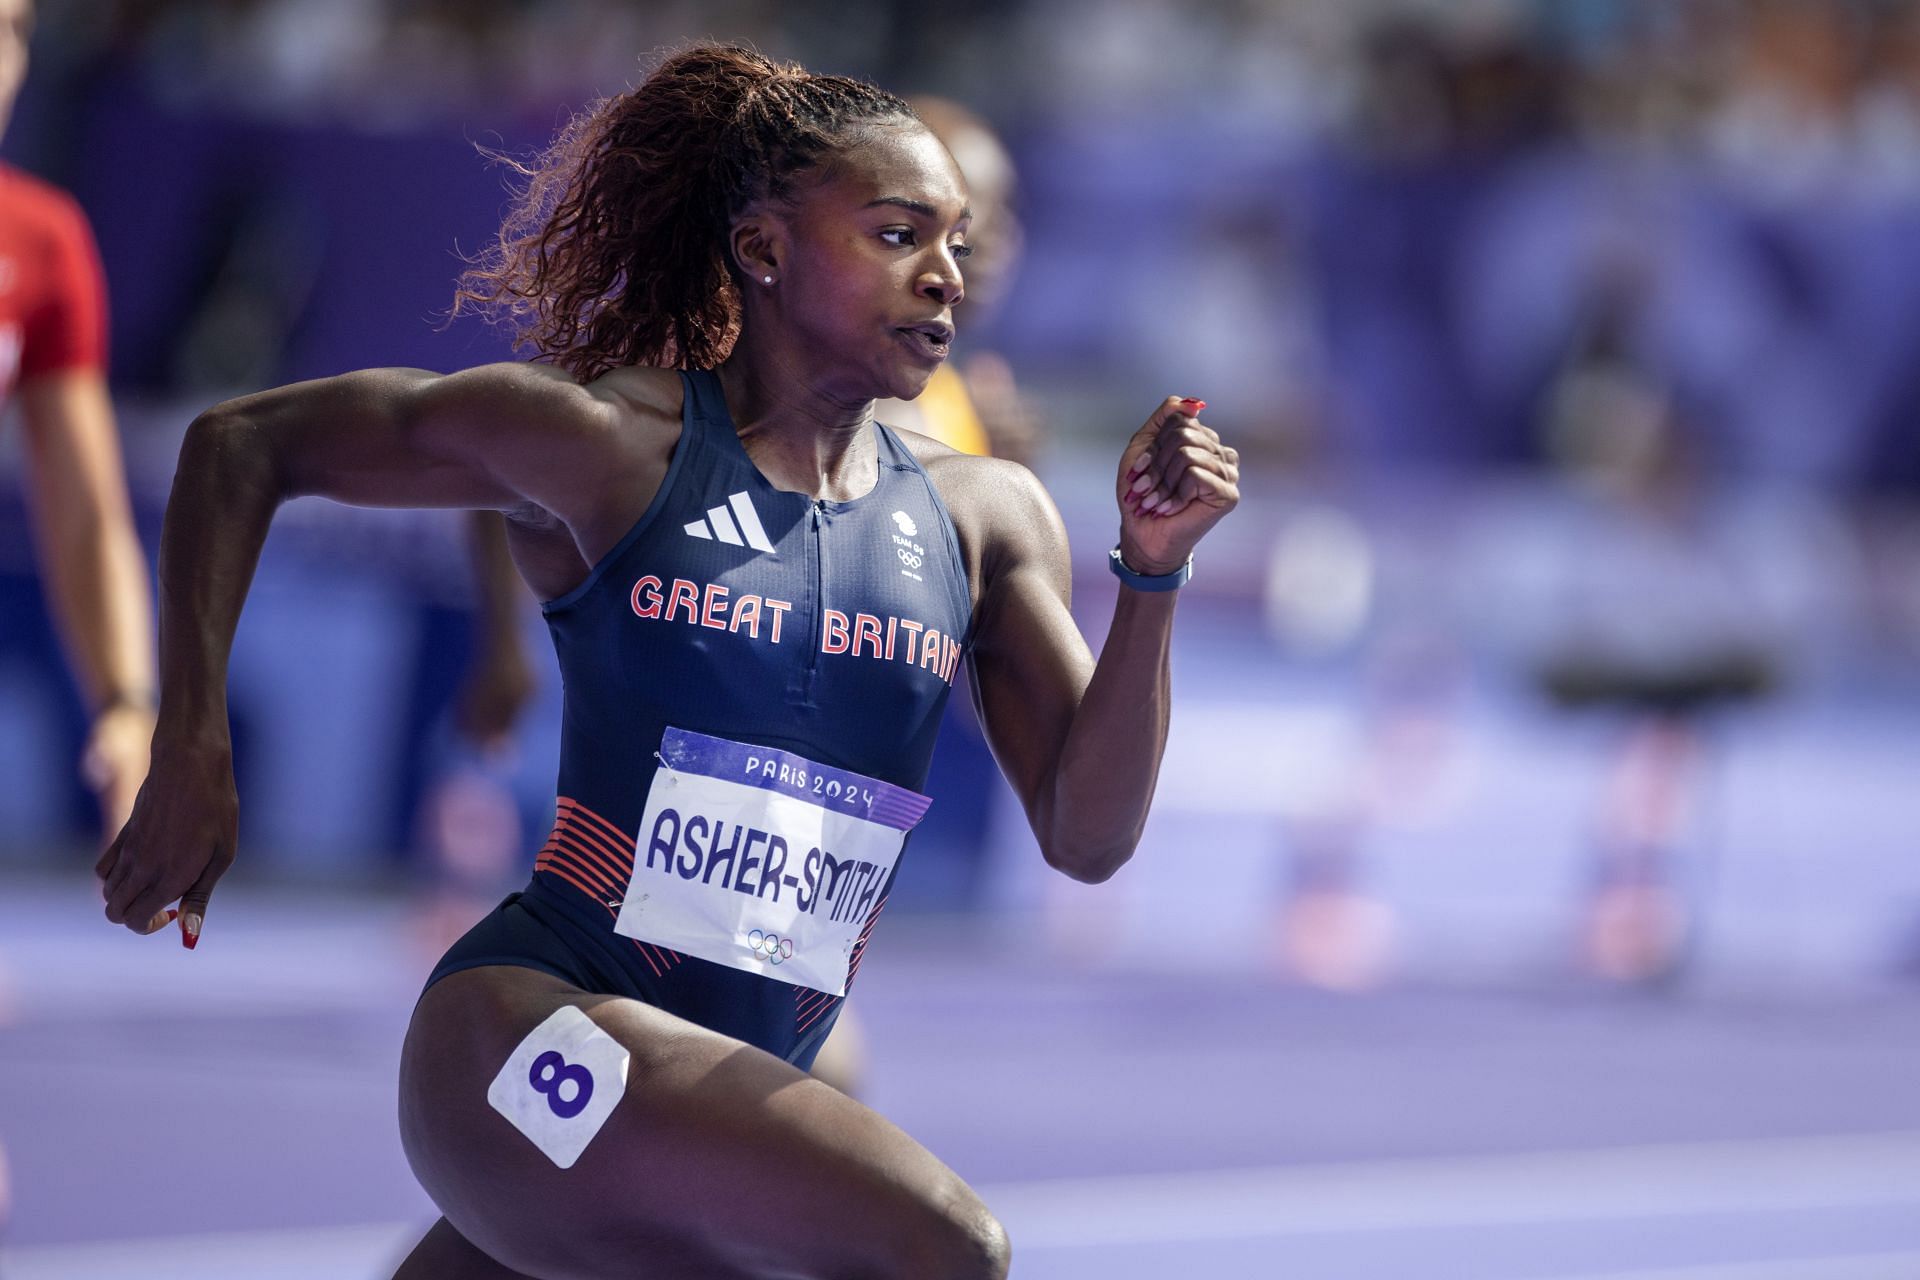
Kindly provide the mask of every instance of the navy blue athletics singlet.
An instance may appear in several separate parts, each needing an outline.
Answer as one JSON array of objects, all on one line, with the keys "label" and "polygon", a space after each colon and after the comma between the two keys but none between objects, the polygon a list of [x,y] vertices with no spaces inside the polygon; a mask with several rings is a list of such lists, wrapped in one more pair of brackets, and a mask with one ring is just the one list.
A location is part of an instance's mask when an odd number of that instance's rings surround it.
[{"label": "navy blue athletics singlet", "polygon": [[[869,494],[843,503],[775,489],[754,467],[737,436],[714,373],[684,372],[683,432],[657,496],[629,532],[574,591],[544,606],[564,682],[564,712],[556,824],[528,886],[453,946],[428,981],[477,965],[509,963],[544,969],[595,991],[630,996],[806,1067],[829,1031],[844,997],[781,980],[777,966],[750,972],[613,931],[627,894],[679,890],[657,815],[649,832],[640,830],[669,730],[763,748],[818,775],[863,775],[914,793],[924,784],[943,711],[970,638],[970,592],[952,523],[923,468],[893,432],[876,424],[879,479]],[[859,909],[848,980],[892,884],[891,873],[843,906]],[[757,864],[734,867],[737,832],[719,881]],[[769,886],[742,874],[740,890],[765,897]]]}]

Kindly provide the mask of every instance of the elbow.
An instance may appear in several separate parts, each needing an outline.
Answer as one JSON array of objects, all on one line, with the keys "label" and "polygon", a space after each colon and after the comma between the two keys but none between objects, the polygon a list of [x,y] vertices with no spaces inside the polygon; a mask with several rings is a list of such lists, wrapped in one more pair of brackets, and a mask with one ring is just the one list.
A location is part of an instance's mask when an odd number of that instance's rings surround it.
[{"label": "elbow", "polygon": [[1133,856],[1145,829],[1145,811],[1123,816],[1108,805],[1098,806],[1097,818],[1090,817],[1087,806],[1055,802],[1029,814],[1044,859],[1049,866],[1076,881],[1087,884],[1101,884],[1112,878]]},{"label": "elbow", "polygon": [[287,496],[283,472],[268,440],[255,421],[229,403],[214,406],[198,415],[188,427],[181,449],[175,484],[184,476],[211,477],[225,493],[254,492],[276,503]]},{"label": "elbow", "polygon": [[237,407],[235,402],[230,401],[215,405],[199,413],[188,426],[182,451],[194,450],[224,455],[254,446],[256,433],[251,418]]},{"label": "elbow", "polygon": [[1121,845],[1102,847],[1067,844],[1050,840],[1042,846],[1043,857],[1049,866],[1076,881],[1086,884],[1101,884],[1112,878],[1132,857],[1137,841],[1129,841]]}]

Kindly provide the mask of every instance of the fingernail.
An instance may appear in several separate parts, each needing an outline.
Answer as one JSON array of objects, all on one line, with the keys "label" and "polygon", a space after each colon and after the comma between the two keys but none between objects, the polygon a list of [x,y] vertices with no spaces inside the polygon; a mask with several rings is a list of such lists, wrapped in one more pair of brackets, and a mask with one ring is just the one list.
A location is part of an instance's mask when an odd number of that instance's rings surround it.
[{"label": "fingernail", "polygon": [[1207,402],[1192,398],[1183,398],[1181,403],[1191,406],[1195,412],[1206,408]]},{"label": "fingernail", "polygon": [[177,920],[179,913],[178,909],[170,908],[166,911],[167,921],[170,924]]},{"label": "fingernail", "polygon": [[196,949],[203,921],[201,916],[190,913],[181,918],[182,932],[182,943],[185,948],[191,950]]},{"label": "fingernail", "polygon": [[1143,472],[1133,483],[1130,491],[1137,492],[1142,492],[1152,487],[1152,479],[1151,475]]}]

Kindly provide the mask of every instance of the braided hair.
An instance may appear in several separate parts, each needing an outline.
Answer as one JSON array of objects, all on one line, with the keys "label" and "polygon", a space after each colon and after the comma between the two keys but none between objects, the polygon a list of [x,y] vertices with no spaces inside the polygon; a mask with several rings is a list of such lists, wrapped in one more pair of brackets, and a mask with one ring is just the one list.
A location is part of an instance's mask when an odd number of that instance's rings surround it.
[{"label": "braided hair", "polygon": [[710,368],[724,360],[740,330],[740,284],[728,243],[733,219],[762,201],[790,199],[796,177],[825,161],[866,126],[915,120],[906,101],[857,79],[814,74],[739,46],[698,45],[667,56],[637,88],[598,103],[573,119],[544,153],[530,163],[507,161],[524,180],[496,240],[460,278],[453,310],[473,309],[513,327],[516,347],[529,348],[586,381],[622,364]]}]

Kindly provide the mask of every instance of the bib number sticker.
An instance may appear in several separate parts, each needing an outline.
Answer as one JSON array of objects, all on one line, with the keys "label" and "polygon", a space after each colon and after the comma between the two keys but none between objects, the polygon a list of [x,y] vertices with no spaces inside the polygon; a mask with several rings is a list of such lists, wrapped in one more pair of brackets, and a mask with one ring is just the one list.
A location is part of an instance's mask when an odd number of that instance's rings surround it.
[{"label": "bib number sticker", "polygon": [[669,728],[636,838],[633,875],[615,924],[616,933],[832,995],[844,995],[853,951],[892,875],[907,833],[923,818],[931,801],[916,792],[785,752]]},{"label": "bib number sticker", "polygon": [[489,1104],[561,1168],[570,1168],[607,1119],[624,1092],[630,1057],[628,1051],[575,1006],[563,1006],[526,1036],[493,1080],[488,1091]]}]

